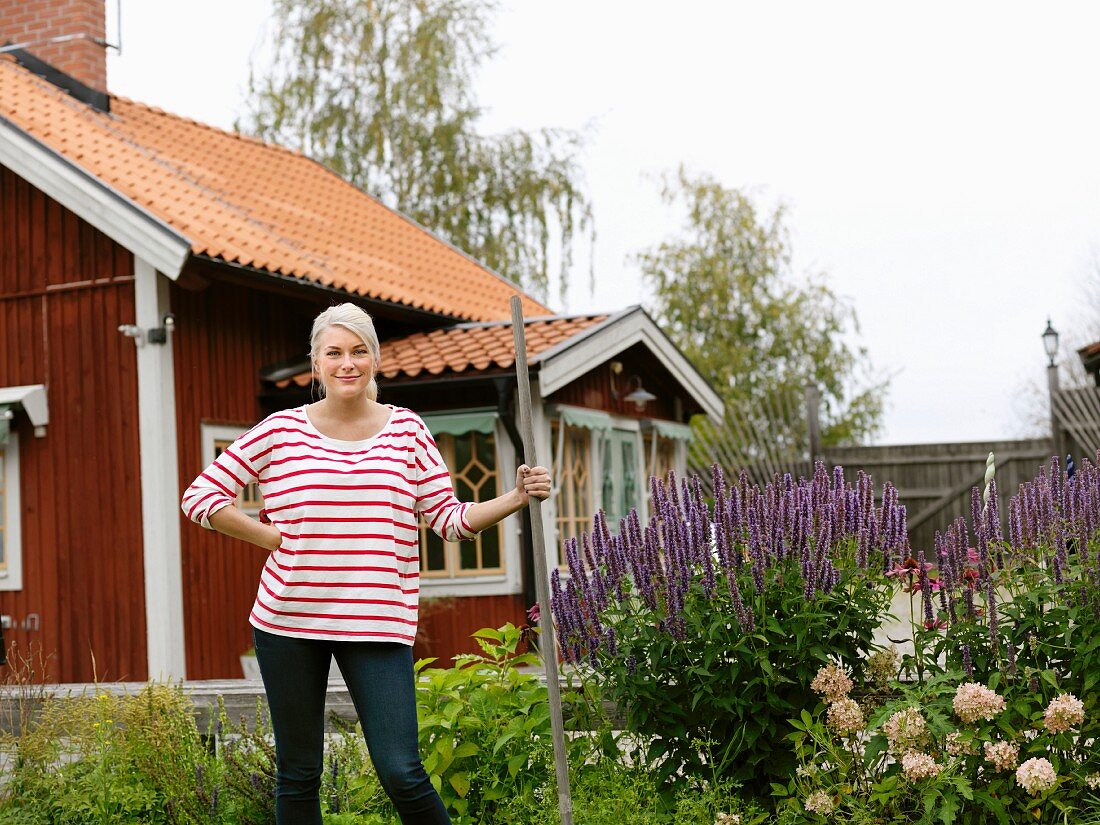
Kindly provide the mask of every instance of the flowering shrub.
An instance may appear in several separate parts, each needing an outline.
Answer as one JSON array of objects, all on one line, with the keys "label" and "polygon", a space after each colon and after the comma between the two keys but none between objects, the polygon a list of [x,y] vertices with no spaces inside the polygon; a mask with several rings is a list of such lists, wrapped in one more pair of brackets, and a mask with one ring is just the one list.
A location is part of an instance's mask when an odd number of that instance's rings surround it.
[{"label": "flowering shrub", "polygon": [[917,551],[892,564],[886,573],[915,596],[914,651],[901,664],[914,683],[894,683],[892,691],[866,667],[863,681],[846,692],[864,698],[865,731],[856,738],[831,723],[832,704],[796,719],[795,747],[801,763],[794,779],[775,788],[787,809],[812,820],[816,815],[808,800],[815,792],[828,795],[836,813],[882,821],[995,821],[1083,822],[1099,808],[1100,676],[1100,471],[1087,460],[1076,473],[1062,472],[1056,459],[1010,499],[1007,536],[1002,532],[995,478],[984,495],[973,489],[970,521],[958,518],[936,541],[932,552]]},{"label": "flowering shrub", "polygon": [[[838,656],[857,666],[870,651],[874,632],[886,609],[890,591],[881,573],[901,557],[905,542],[905,513],[892,486],[885,486],[882,506],[874,507],[871,479],[862,474],[855,484],[846,483],[839,467],[831,476],[820,463],[812,479],[777,478],[762,490],[743,477],[729,486],[718,467],[713,470],[714,502],[704,501],[700,481],[650,480],[655,515],[644,527],[635,511],[622,521],[615,535],[598,514],[592,534],[567,544],[568,578],[552,573],[552,607],[563,657],[596,682],[625,715],[629,728],[649,741],[647,755],[665,778],[680,770],[741,780],[786,777],[794,767],[792,756],[779,747],[789,717],[816,702],[808,686],[820,667]],[[835,713],[837,724],[854,725],[851,709]],[[846,678],[833,675],[832,691],[840,690]]]},{"label": "flowering shrub", "polygon": [[1000,672],[1010,683],[1003,692],[1010,703],[1017,690],[1034,694],[1040,681],[1053,690],[1071,693],[1087,705],[1100,701],[1100,644],[1094,643],[1100,633],[1100,469],[1087,460],[1074,472],[1063,472],[1056,457],[1033,481],[1021,485],[1008,504],[1008,536],[1002,533],[995,479],[991,481],[987,502],[976,488],[972,491],[971,520],[958,519],[935,541],[935,568],[920,572],[912,586],[921,594],[921,609],[915,666],[919,676],[942,669],[935,664],[942,660],[945,669],[963,670],[970,678]]}]

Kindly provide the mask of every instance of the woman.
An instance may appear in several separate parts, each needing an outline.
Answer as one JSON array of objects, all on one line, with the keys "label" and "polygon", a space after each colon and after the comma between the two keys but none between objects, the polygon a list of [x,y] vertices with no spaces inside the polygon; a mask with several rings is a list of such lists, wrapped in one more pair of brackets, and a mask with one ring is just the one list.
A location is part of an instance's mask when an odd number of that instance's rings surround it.
[{"label": "woman", "polygon": [[[378,340],[370,317],[355,305],[345,304],[322,311],[315,320],[310,338],[312,371],[322,390],[322,401],[271,415],[228,447],[186,490],[182,509],[197,523],[272,551],[263,568],[250,620],[276,742],[276,820],[279,825],[321,823],[319,789],[323,763],[324,706],[330,662],[335,657],[355,705],[378,777],[405,824],[451,822],[419,758],[412,650],[417,621],[419,551],[418,516],[447,541],[467,539],[527,505],[530,497],[547,499],[551,482],[546,468],[519,466],[514,490],[489,501],[465,504],[455,499],[450,475],[423,421],[411,410],[377,403]],[[233,506],[241,488],[257,480],[265,505],[258,522]]]}]

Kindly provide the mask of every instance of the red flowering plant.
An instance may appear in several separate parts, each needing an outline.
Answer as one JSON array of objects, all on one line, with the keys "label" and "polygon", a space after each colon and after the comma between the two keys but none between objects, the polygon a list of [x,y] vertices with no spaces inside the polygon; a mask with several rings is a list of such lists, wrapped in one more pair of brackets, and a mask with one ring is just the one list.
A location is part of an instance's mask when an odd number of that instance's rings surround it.
[{"label": "red flowering plant", "polygon": [[750,484],[745,475],[729,486],[720,468],[713,468],[713,500],[705,500],[700,480],[650,479],[654,515],[645,525],[633,511],[613,534],[599,513],[592,533],[567,544],[568,575],[552,574],[552,608],[563,658],[616,704],[631,732],[647,743],[645,755],[664,778],[680,772],[755,783],[787,775],[794,767],[793,755],[783,746],[789,719],[818,702],[807,686],[819,668],[836,657],[859,663],[873,648],[873,635],[887,610],[889,591],[882,573],[901,560],[905,541],[905,512],[893,487],[886,485],[880,506],[875,507],[871,478],[862,473],[854,484],[846,482],[841,467],[830,473],[819,463],[812,478],[775,477],[766,487]]}]

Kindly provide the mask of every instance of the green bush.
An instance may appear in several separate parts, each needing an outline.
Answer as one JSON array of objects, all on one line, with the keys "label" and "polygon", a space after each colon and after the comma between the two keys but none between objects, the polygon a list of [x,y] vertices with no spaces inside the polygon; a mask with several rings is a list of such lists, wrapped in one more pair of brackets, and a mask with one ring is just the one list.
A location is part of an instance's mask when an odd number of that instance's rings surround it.
[{"label": "green bush", "polygon": [[68,823],[173,822],[170,811],[173,801],[195,796],[196,773],[217,774],[196,727],[189,702],[179,689],[154,684],[135,696],[119,696],[101,692],[94,696],[45,701],[37,721],[29,722],[17,739],[4,743],[12,759],[11,772],[0,799],[0,810],[6,823]]},{"label": "green bush", "polygon": [[499,629],[483,629],[473,634],[484,654],[458,656],[454,667],[446,669],[430,668],[431,659],[417,662],[420,748],[426,771],[457,823],[493,822],[500,803],[514,796],[529,796],[553,765],[550,754],[551,728],[546,688],[536,673],[519,669],[540,664],[536,655],[519,652],[522,632],[510,622]]}]

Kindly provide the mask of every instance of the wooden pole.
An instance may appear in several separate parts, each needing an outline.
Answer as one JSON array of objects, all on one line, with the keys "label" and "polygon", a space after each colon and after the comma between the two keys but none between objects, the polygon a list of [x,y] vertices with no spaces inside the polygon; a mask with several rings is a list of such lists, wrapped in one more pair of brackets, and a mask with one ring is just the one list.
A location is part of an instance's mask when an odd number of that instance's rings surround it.
[{"label": "wooden pole", "polygon": [[[540,647],[546,675],[552,732],[561,825],[573,825],[572,808],[562,712],[556,645],[551,607],[544,532],[541,514],[541,501],[532,497],[529,504],[530,508],[536,589],[539,607]],[[514,336],[520,412],[520,425],[525,461],[530,466],[537,465],[532,415],[531,391],[526,352],[525,327],[520,298],[514,295],[510,301]]]}]

